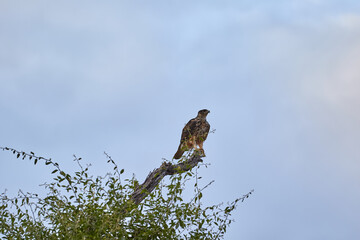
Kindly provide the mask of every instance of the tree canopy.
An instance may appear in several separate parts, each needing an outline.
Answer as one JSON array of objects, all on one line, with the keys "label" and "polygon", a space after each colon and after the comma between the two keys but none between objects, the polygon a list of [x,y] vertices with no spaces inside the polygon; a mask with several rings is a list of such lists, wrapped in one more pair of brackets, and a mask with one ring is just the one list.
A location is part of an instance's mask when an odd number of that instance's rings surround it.
[{"label": "tree canopy", "polygon": [[[1,193],[0,218],[0,237],[7,239],[222,239],[233,219],[231,216],[238,203],[243,201],[251,195],[253,190],[229,203],[207,206],[203,205],[203,190],[211,185],[213,181],[200,188],[199,183],[201,178],[197,170],[201,167],[207,167],[196,152],[184,157],[177,162],[165,161],[161,166],[150,173],[142,185],[134,177],[127,179],[121,179],[125,169],[120,169],[112,158],[105,153],[111,171],[104,175],[95,177],[89,174],[90,165],[83,165],[83,159],[73,156],[78,168],[74,173],[66,173],[59,165],[51,159],[38,156],[31,152],[29,153],[2,146],[1,150],[10,151],[18,158],[29,159],[36,165],[39,161],[51,166],[52,182],[40,185],[46,189],[46,197],[35,193],[30,193],[19,190],[18,195],[14,197],[7,196],[6,192]],[[193,197],[189,200],[184,199],[184,188],[193,188]],[[169,179],[164,179],[165,175],[170,175]]]}]

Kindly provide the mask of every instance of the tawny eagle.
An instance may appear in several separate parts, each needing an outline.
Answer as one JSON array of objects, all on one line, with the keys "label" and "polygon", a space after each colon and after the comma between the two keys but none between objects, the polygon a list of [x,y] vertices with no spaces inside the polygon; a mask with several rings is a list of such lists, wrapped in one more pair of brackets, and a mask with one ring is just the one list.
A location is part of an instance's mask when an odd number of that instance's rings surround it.
[{"label": "tawny eagle", "polygon": [[203,148],[203,143],[206,139],[208,135],[210,128],[210,124],[207,122],[206,117],[210,111],[205,109],[199,111],[197,116],[189,121],[185,126],[182,131],[182,133],[179,147],[173,158],[176,159],[180,159],[185,151],[188,151],[192,149],[199,150],[204,157],[205,155]]}]

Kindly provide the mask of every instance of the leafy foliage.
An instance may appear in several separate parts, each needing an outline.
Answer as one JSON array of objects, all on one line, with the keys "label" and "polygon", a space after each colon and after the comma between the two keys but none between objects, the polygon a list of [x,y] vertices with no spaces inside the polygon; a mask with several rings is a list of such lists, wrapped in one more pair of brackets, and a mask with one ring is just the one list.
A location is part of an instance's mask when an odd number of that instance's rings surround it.
[{"label": "leafy foliage", "polygon": [[[14,153],[17,158],[30,159],[36,164],[40,161],[52,166],[53,182],[41,185],[46,188],[48,194],[44,197],[30,193],[25,193],[20,190],[17,196],[12,198],[8,197],[5,192],[1,194],[0,217],[0,233],[6,239],[222,239],[232,220],[231,215],[239,202],[249,197],[253,190],[227,205],[221,204],[206,207],[202,205],[203,192],[212,182],[200,189],[197,183],[200,178],[197,173],[198,166],[192,170],[171,176],[169,182],[162,181],[140,204],[134,204],[130,196],[139,185],[135,178],[120,180],[124,170],[120,170],[112,158],[106,154],[108,163],[112,166],[112,171],[103,176],[94,177],[89,175],[89,166],[83,166],[81,158],[74,156],[79,168],[74,174],[65,173],[57,163],[50,159],[36,156],[33,152],[27,153],[8,148],[0,148]],[[190,180],[194,180],[194,197],[186,203],[183,199],[185,184]]]}]

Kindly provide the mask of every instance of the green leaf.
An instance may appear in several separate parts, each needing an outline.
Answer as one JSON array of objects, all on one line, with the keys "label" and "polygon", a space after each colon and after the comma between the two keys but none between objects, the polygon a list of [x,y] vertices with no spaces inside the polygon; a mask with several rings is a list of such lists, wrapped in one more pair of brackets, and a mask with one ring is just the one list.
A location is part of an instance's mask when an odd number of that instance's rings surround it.
[{"label": "green leaf", "polygon": [[121,169],[120,174],[124,173],[124,169]]},{"label": "green leaf", "polygon": [[185,228],[185,226],[184,222],[180,219],[179,218],[179,223],[181,227],[181,228]]},{"label": "green leaf", "polygon": [[35,159],[34,161],[34,165],[36,165],[38,161],[38,159]]}]

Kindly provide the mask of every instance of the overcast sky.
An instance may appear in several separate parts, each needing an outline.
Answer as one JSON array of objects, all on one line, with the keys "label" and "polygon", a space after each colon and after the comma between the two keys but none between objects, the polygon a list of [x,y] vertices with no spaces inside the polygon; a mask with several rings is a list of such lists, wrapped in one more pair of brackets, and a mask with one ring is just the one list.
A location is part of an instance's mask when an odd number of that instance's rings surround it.
[{"label": "overcast sky", "polygon": [[[107,151],[130,178],[133,172],[141,183],[149,171],[161,165],[162,158],[170,159],[177,149],[183,125],[203,108],[211,110],[208,120],[216,134],[210,134],[204,145],[207,156],[204,160],[212,166],[200,170],[203,185],[214,179],[215,183],[203,193],[207,203],[228,202],[255,188],[254,195],[238,207],[234,216],[236,222],[231,225],[225,239],[261,240],[265,239],[334,240],[340,239],[355,240],[360,239],[360,66],[360,2],[355,0],[221,1],[1,1],[0,8],[0,146],[6,146],[52,158],[68,171],[74,171],[77,165],[72,161],[74,153],[93,165],[94,176],[111,171],[102,152]],[[50,168],[17,159],[8,152],[0,152],[0,191],[7,189],[9,194],[15,194],[18,189],[33,192],[44,192],[38,185],[51,179]]]}]

